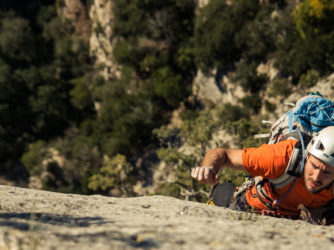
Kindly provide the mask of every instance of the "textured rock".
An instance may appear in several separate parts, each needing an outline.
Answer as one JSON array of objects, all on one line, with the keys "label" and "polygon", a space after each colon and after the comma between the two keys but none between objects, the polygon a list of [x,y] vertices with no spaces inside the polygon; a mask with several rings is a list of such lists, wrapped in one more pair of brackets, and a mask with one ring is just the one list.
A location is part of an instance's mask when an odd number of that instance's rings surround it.
[{"label": "textured rock", "polygon": [[202,8],[206,6],[209,2],[211,0],[197,0],[196,3],[200,8]]},{"label": "textured rock", "polygon": [[61,15],[63,15],[66,19],[70,20],[74,27],[74,33],[82,38],[87,44],[89,43],[90,31],[89,19],[86,6],[79,0],[65,0],[63,5],[60,9]]},{"label": "textured rock", "polygon": [[117,198],[94,195],[90,196],[57,193],[4,186],[0,186],[1,205],[0,210],[0,249],[104,249],[252,249],[291,249],[296,250],[330,249],[334,248],[334,226],[322,226],[312,225],[305,222],[261,216],[249,213],[238,212],[223,208],[161,196],[154,196],[131,198]]},{"label": "textured rock", "polygon": [[215,73],[213,73],[213,76],[208,76],[204,75],[201,71],[198,71],[196,76],[193,82],[193,87],[192,91],[193,95],[204,103],[209,102],[219,105],[229,103],[236,105],[240,104],[239,103],[239,99],[245,96],[245,93],[239,85],[230,81],[228,77],[225,76],[218,80],[214,77]]},{"label": "textured rock", "polygon": [[112,28],[114,17],[112,9],[112,0],[94,0],[90,8],[89,15],[92,25],[92,30],[90,40],[90,52],[91,56],[95,59],[95,66],[101,69],[101,73],[105,79],[109,79],[118,78],[120,73],[119,68],[115,61],[113,57],[114,40],[112,38]]}]

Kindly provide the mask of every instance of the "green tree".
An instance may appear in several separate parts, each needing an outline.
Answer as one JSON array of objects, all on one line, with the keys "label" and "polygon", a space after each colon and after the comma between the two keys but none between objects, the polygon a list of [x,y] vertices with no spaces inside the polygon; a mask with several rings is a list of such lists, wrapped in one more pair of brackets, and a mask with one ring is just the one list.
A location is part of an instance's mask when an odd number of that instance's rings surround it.
[{"label": "green tree", "polygon": [[10,62],[16,63],[31,62],[35,56],[35,46],[33,34],[28,20],[21,17],[16,17],[10,13],[2,18],[0,24],[0,48],[2,56],[6,57]]},{"label": "green tree", "polygon": [[289,9],[285,14],[285,19],[283,23],[285,32],[284,38],[278,44],[275,54],[278,64],[278,66],[283,75],[291,75],[293,78],[293,83],[297,84],[301,75],[305,74],[310,70],[315,70],[319,72],[320,76],[330,74],[333,70],[333,44],[334,39],[333,30],[333,14],[334,10],[332,1],[320,0],[310,0],[299,3],[293,10]]},{"label": "green tree", "polygon": [[209,72],[212,68],[224,69],[228,68],[241,58],[243,50],[237,45],[237,34],[243,27],[248,20],[253,20],[256,15],[259,8],[259,2],[255,0],[253,1],[239,0],[230,2],[217,0],[211,0],[209,4],[202,9],[196,20],[195,29],[196,61],[199,67],[206,72]]},{"label": "green tree", "polygon": [[125,156],[119,154],[110,159],[106,158],[103,167],[100,168],[99,173],[95,174],[90,177],[89,181],[88,186],[91,190],[98,191],[102,191],[106,193],[113,188],[117,188],[121,190],[121,195],[125,196],[133,195],[132,187],[136,180],[132,174],[133,168],[126,160]]},{"label": "green tree", "polygon": [[166,109],[177,107],[180,101],[184,100],[189,94],[188,88],[191,83],[194,68],[192,44],[191,39],[193,27],[192,22],[194,18],[194,5],[193,1],[168,0],[160,1],[136,1],[123,0],[114,2],[115,8],[114,34],[117,39],[116,47],[114,51],[114,56],[119,63],[134,69],[142,84],[146,97],[150,98],[154,102],[156,106]]}]

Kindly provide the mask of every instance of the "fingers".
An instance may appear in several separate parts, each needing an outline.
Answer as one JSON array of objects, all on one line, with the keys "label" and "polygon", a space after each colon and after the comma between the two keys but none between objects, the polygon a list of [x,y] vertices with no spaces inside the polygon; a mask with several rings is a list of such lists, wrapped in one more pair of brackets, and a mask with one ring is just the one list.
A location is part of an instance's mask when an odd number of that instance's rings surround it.
[{"label": "fingers", "polygon": [[204,178],[205,180],[209,179],[209,175],[210,169],[206,167],[204,167],[204,172],[203,170],[204,174]]},{"label": "fingers", "polygon": [[191,174],[192,178],[197,179],[199,171],[199,167],[194,168],[192,169],[192,173]]},{"label": "fingers", "polygon": [[204,172],[206,168],[207,167],[200,167],[199,170],[198,177],[198,181],[202,181],[205,180],[204,176]]},{"label": "fingers", "polygon": [[191,174],[192,178],[196,179],[199,182],[204,184],[215,185],[219,180],[219,176],[217,175],[215,170],[211,167],[204,166],[202,167],[197,167],[192,169]]},{"label": "fingers", "polygon": [[204,171],[206,167],[197,167],[192,169],[192,172],[191,176],[195,179],[199,181],[203,180],[204,179],[203,176]]}]

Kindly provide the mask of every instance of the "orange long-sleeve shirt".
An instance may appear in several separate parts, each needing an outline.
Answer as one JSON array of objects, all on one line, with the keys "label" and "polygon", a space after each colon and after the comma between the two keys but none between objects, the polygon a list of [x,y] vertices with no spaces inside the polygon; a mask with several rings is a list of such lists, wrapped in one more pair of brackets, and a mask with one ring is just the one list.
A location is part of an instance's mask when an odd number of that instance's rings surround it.
[{"label": "orange long-sleeve shirt", "polygon": [[[259,176],[270,179],[276,178],[283,174],[287,166],[293,149],[297,141],[293,140],[288,140],[273,144],[265,144],[257,148],[245,148],[242,154],[243,165],[245,169],[252,177]],[[280,205],[282,209],[278,210],[281,214],[296,217],[299,215],[298,205],[301,204],[308,208],[316,208],[324,205],[334,198],[333,195],[333,187],[324,190],[316,194],[313,194],[307,191],[305,187],[303,174],[299,179],[296,185]],[[267,210],[268,208],[257,198],[253,198],[256,193],[254,185],[246,193],[246,199],[249,205],[258,210]],[[288,191],[293,182],[285,187],[281,188],[276,188],[274,193],[268,181],[264,185],[264,189],[271,200],[278,199]]]}]

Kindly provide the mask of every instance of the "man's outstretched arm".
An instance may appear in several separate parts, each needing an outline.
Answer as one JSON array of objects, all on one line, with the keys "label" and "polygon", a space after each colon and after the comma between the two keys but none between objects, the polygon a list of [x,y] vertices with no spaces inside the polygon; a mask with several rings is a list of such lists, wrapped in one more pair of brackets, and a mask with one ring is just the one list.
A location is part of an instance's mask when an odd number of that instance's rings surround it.
[{"label": "man's outstretched arm", "polygon": [[192,177],[201,183],[206,184],[213,185],[217,184],[219,180],[218,173],[223,166],[225,166],[235,170],[244,170],[242,160],[242,150],[235,149],[215,148],[217,149],[212,149],[207,152],[203,159],[200,167],[193,168],[191,174]]}]

